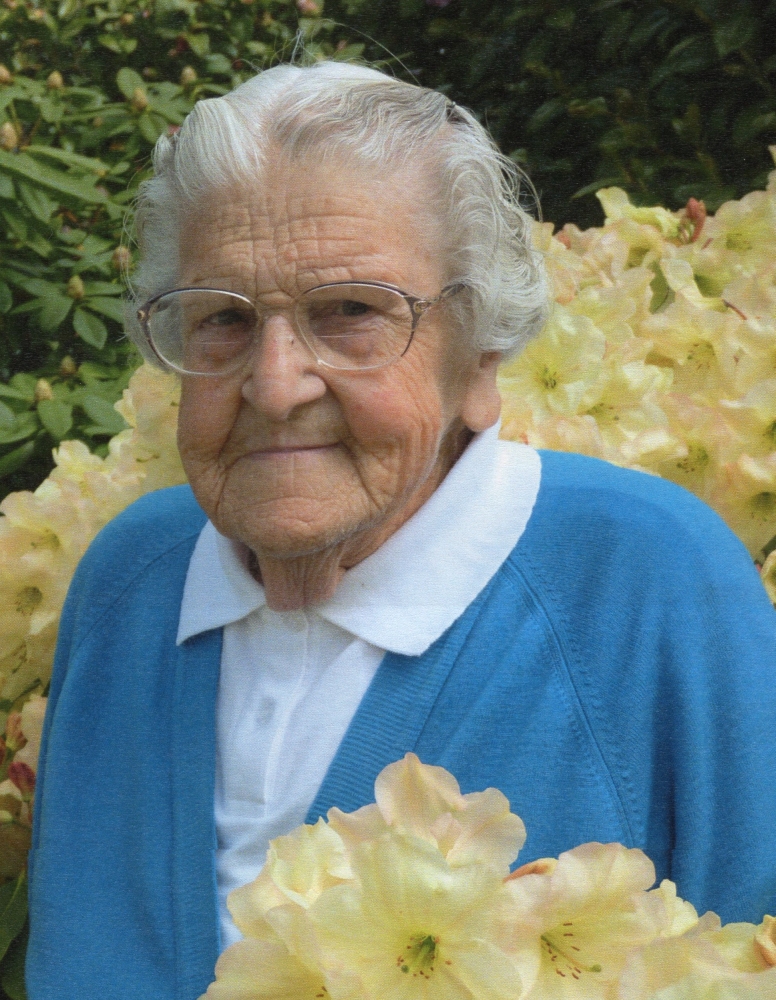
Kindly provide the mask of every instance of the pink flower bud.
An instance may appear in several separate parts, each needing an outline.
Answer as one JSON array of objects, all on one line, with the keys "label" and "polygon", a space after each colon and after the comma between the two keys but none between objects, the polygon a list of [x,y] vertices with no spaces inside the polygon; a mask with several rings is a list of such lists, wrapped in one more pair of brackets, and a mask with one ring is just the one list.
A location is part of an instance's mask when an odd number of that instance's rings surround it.
[{"label": "pink flower bud", "polygon": [[20,791],[24,800],[29,801],[32,797],[35,786],[35,774],[30,766],[20,761],[14,761],[9,765],[8,776],[10,780]]},{"label": "pink flower bud", "polygon": [[25,745],[27,741],[22,730],[22,717],[20,712],[11,712],[7,719],[5,731],[7,747],[14,752]]}]

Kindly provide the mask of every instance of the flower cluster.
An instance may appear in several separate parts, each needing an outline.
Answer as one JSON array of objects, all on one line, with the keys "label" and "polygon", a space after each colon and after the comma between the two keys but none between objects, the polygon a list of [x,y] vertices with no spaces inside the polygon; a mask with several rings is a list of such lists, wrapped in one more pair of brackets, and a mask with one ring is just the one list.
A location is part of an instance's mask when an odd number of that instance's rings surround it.
[{"label": "flower cluster", "polygon": [[553,236],[552,224],[535,225],[535,242],[545,256],[555,293],[554,309],[543,334],[501,372],[504,436],[540,447],[580,452],[673,480],[699,496],[724,518],[756,559],[776,533],[776,171],[766,188],[724,205],[711,218],[693,198],[682,212],[632,206],[623,190],[612,188],[598,192],[607,217],[604,227],[583,232],[569,224]]},{"label": "flower cluster", "polygon": [[216,964],[216,978],[201,1000],[496,1000],[701,1000],[724,996],[730,1000],[765,1000],[776,995],[776,920],[766,916],[761,926],[736,923],[723,928],[715,914],[699,915],[667,879],[654,889],[655,867],[641,851],[614,844],[587,843],[559,856],[529,863],[509,874],[509,866],[524,843],[526,828],[497,789],[462,795],[455,778],[441,767],[423,765],[413,753],[381,771],[375,786],[376,803],[348,815],[334,808],[314,826],[304,826],[271,842],[264,868],[255,881],[229,894],[228,907],[244,938],[225,950]]},{"label": "flower cluster", "polygon": [[54,454],[56,469],[34,492],[12,493],[0,505],[0,559],[0,699],[13,703],[32,690],[42,690],[49,678],[61,609],[73,572],[94,536],[112,518],[144,492],[185,481],[175,443],[178,385],[175,379],[146,365],[134,375],[117,408],[131,427],[112,438],[106,458],[93,455],[81,441],[64,441]]}]

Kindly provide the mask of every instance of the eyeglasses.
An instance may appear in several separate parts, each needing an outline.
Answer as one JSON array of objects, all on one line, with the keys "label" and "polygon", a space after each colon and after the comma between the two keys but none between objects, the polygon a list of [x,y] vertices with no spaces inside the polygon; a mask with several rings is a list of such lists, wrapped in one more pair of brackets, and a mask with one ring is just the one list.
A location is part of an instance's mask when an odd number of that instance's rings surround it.
[{"label": "eyeglasses", "polygon": [[[408,350],[421,316],[434,305],[462,291],[466,286],[460,283],[448,284],[436,298],[422,298],[408,294],[391,285],[375,282],[337,282],[314,287],[294,301],[293,313],[296,330],[319,363],[335,369],[362,370],[379,368],[397,361]],[[262,307],[240,294],[209,288],[183,288],[153,296],[136,314],[149,344],[163,364],[183,374],[202,375],[226,375],[244,366],[268,317],[276,311]]]}]

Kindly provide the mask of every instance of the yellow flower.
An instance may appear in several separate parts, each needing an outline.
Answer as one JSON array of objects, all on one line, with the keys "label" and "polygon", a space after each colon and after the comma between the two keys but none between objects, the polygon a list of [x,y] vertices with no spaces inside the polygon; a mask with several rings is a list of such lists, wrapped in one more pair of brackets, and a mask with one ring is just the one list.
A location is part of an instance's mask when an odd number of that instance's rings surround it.
[{"label": "yellow flower", "polygon": [[597,401],[606,344],[605,337],[587,317],[574,315],[562,305],[557,305],[541,335],[527,346],[515,360],[506,363],[500,370],[500,387],[507,419],[510,412],[531,417],[537,422],[553,413],[569,416],[585,411]]},{"label": "yellow flower", "polygon": [[284,925],[304,914],[325,889],[352,878],[350,866],[342,840],[334,828],[320,818],[315,825],[302,825],[287,835],[274,839],[270,844],[265,865],[258,877],[252,882],[231,892],[228,897],[227,904],[236,925],[246,937],[262,937],[266,931],[267,913],[285,908],[285,915],[275,912],[274,922],[283,921]]},{"label": "yellow flower", "polygon": [[[199,1000],[291,1000],[329,1000],[331,995],[326,988],[324,975],[320,970],[310,969],[294,956],[278,941],[248,939],[237,942],[225,950],[219,958],[215,968],[216,980]],[[358,996],[354,991],[340,988],[338,998],[352,997],[356,1000]]]},{"label": "yellow flower", "polygon": [[680,222],[678,215],[658,206],[652,207],[638,207],[631,204],[626,192],[616,187],[599,189],[596,195],[604,210],[608,222],[629,219],[641,225],[653,227],[664,237],[672,240],[678,238]]},{"label": "yellow flower", "polygon": [[[654,882],[655,872],[652,862],[641,851],[614,844],[589,843],[561,854],[556,863],[544,858],[546,870],[518,872],[507,883],[523,921],[538,931],[541,941],[541,960],[538,978],[527,996],[529,1000],[571,1000],[578,997],[587,1000],[612,996],[630,950],[654,938],[660,927],[655,918],[655,904],[643,902],[644,891]],[[517,926],[516,937],[524,933],[523,926]]]},{"label": "yellow flower", "polygon": [[677,936],[659,938],[632,953],[627,964],[620,987],[619,1000],[717,1000],[772,1000],[776,993],[776,968],[763,957],[759,944],[764,929],[748,923],[735,923],[720,927],[716,914],[707,913],[689,930]]},{"label": "yellow flower", "polygon": [[776,533],[776,451],[767,456],[756,458],[744,453],[735,461],[728,462],[721,469],[709,502],[744,543],[753,557],[759,556],[762,548]]},{"label": "yellow flower", "polygon": [[716,400],[721,392],[736,392],[737,363],[734,355],[747,350],[748,333],[739,317],[731,311],[722,313],[698,308],[684,298],[678,298],[671,305],[648,318],[643,325],[641,334],[653,343],[653,352],[647,359],[658,364],[672,363],[674,370],[673,391]]},{"label": "yellow flower", "polygon": [[360,978],[364,1000],[519,1000],[535,974],[535,960],[530,949],[509,956],[504,948],[512,914],[508,889],[492,869],[484,865],[450,867],[441,852],[424,839],[391,833],[379,839],[358,844],[350,854],[356,881],[326,890],[309,910],[326,968],[351,970]]},{"label": "yellow flower", "polygon": [[509,802],[500,791],[493,789],[462,795],[457,780],[442,767],[422,764],[415,754],[409,752],[403,759],[387,766],[378,776],[375,783],[376,804],[364,807],[348,815],[333,807],[328,813],[329,825],[340,834],[350,850],[363,841],[377,839],[389,830],[419,838],[436,847],[451,867],[479,864],[492,868],[497,875],[505,876],[525,841],[525,828],[520,818],[510,812]]}]

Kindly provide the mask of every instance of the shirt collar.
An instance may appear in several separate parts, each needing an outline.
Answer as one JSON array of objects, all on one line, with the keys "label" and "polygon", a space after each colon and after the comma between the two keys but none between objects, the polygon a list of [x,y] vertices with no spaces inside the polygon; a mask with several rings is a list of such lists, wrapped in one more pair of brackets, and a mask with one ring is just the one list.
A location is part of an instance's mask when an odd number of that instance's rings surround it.
[{"label": "shirt collar", "polygon": [[[346,572],[333,597],[309,610],[378,648],[407,655],[421,655],[457,619],[493,577],[523,533],[538,494],[541,467],[538,453],[527,445],[499,440],[497,426],[476,435],[430,499],[373,554]],[[266,603],[263,587],[249,574],[246,547],[220,535],[208,520],[200,535],[191,558],[184,590],[177,640],[179,644],[195,634],[240,620]]]}]

